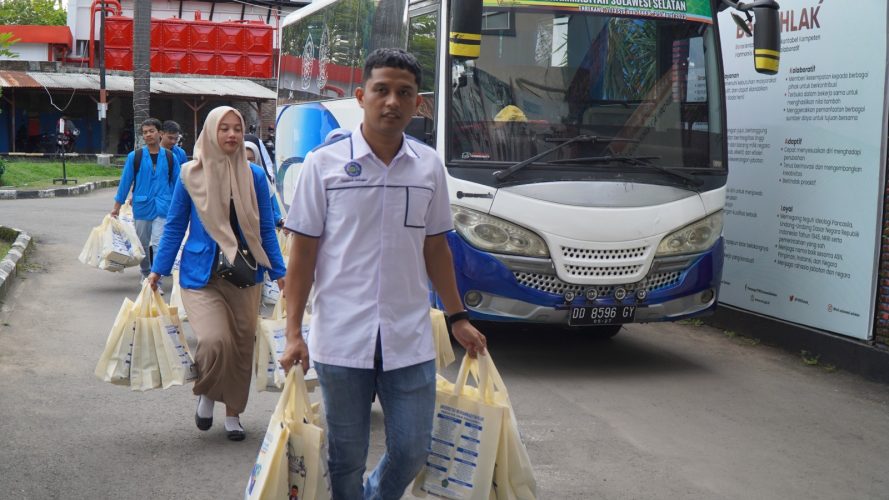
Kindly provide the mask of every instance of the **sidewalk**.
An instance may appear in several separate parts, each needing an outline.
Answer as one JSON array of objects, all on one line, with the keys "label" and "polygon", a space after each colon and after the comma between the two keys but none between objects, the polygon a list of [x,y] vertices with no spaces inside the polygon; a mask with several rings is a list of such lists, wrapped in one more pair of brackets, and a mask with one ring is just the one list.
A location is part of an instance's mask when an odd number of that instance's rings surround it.
[{"label": "sidewalk", "polygon": [[[9,252],[5,255],[0,255],[0,302],[6,296],[20,267],[23,263],[23,258],[32,248],[32,239],[28,234],[21,230],[0,225],[0,235],[6,236],[13,244]],[[101,188],[114,187],[119,184],[119,179],[96,181],[73,186],[58,187],[36,190],[0,189],[0,200],[31,199],[40,198],[67,197],[85,194]],[[0,221],[2,223],[10,221]]]},{"label": "sidewalk", "polygon": [[110,180],[97,181],[74,186],[56,187],[37,190],[0,189],[0,200],[29,199],[40,198],[63,197],[82,195],[101,188],[114,187],[119,184],[119,179]]}]

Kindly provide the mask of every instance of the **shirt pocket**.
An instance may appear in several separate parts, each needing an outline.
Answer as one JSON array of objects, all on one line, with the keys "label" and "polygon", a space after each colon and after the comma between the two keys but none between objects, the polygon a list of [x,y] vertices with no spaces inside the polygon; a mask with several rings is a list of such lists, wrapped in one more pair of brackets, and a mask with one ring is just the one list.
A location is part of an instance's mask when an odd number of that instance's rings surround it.
[{"label": "shirt pocket", "polygon": [[405,213],[404,226],[414,228],[425,228],[426,224],[426,217],[433,194],[432,189],[417,187],[406,187]]}]

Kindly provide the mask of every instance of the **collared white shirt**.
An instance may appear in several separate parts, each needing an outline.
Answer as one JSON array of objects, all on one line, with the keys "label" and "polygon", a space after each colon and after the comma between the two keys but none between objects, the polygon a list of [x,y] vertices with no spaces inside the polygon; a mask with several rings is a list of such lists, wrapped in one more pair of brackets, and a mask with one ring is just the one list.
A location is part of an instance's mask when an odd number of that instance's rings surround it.
[{"label": "collared white shirt", "polygon": [[435,359],[429,314],[429,288],[423,251],[426,236],[444,233],[453,229],[444,167],[433,149],[406,136],[400,149],[388,167],[372,152],[359,127],[349,135],[321,146],[307,155],[298,179],[286,224],[286,228],[306,236],[320,238],[315,273],[315,292],[308,344],[311,358],[321,363],[356,368],[373,368],[377,334],[381,337],[383,369],[388,371]]}]

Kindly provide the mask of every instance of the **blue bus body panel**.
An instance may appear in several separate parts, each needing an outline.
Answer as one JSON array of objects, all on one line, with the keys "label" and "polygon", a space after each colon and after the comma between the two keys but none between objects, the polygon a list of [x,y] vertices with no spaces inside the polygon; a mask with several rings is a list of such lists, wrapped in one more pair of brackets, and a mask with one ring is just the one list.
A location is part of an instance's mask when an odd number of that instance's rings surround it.
[{"label": "blue bus body panel", "polygon": [[[461,296],[465,296],[466,292],[473,290],[550,308],[557,310],[568,309],[564,296],[537,290],[520,284],[506,266],[496,258],[471,246],[460,235],[453,231],[446,235],[454,260],[457,283]],[[652,290],[645,300],[634,302],[641,307],[657,304],[699,293],[709,289],[718,290],[721,281],[724,245],[722,237],[716,244],[697,258],[689,267],[682,271],[677,283],[660,289]],[[475,311],[469,311],[474,319],[497,321],[525,321],[519,318],[482,314]],[[617,301],[612,297],[603,297],[595,301],[595,305],[627,304],[629,300]],[[715,299],[712,307],[686,316],[678,317],[673,316],[656,319],[673,321],[687,317],[701,315],[712,311],[715,307]],[[582,305],[588,302],[583,297],[577,297],[571,305]],[[433,301],[438,307],[443,309],[440,299],[435,295]]]}]

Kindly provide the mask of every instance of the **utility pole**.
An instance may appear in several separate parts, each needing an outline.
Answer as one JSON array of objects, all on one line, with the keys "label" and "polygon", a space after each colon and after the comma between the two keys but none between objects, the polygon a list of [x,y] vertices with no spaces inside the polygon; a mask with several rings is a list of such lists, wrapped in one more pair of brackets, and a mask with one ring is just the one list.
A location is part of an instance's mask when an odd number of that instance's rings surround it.
[{"label": "utility pole", "polygon": [[134,127],[134,145],[138,147],[142,146],[141,131],[141,123],[149,118],[150,104],[150,38],[151,16],[151,0],[134,0],[133,67],[134,91],[133,95]]},{"label": "utility pole", "polygon": [[100,123],[100,153],[104,154],[106,150],[107,124],[107,110],[106,79],[105,56],[105,45],[106,37],[105,29],[106,7],[105,0],[101,0],[101,7],[100,36],[101,41],[99,57],[100,77],[100,88],[98,108],[98,115]]}]

